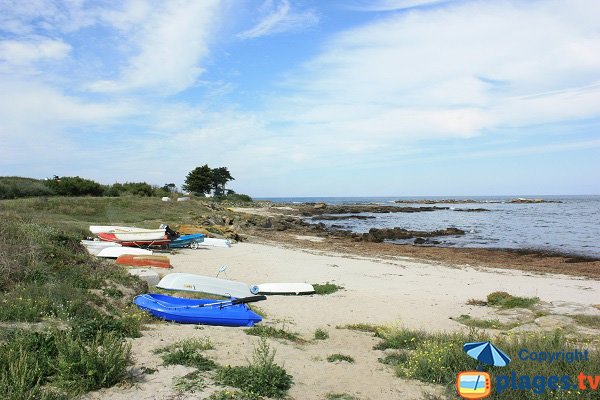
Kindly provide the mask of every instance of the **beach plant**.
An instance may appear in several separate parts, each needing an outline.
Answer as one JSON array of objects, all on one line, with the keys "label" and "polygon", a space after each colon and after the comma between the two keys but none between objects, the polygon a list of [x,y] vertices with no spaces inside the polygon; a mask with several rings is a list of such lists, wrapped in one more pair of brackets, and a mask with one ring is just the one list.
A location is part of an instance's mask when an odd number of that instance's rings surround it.
[{"label": "beach plant", "polygon": [[346,355],[338,353],[337,353],[330,355],[327,357],[327,361],[330,362],[342,362],[354,363],[355,361],[353,357]]},{"label": "beach plant", "polygon": [[327,282],[324,284],[315,283],[312,285],[315,291],[315,294],[320,295],[325,295],[334,293],[340,290],[344,289],[344,287],[332,283]]},{"label": "beach plant", "polygon": [[381,326],[377,325],[362,323],[358,323],[354,324],[349,324],[336,326],[336,329],[345,329],[357,331],[362,332],[367,332],[375,334],[377,334],[382,328]]},{"label": "beach plant", "polygon": [[215,369],[217,365],[214,361],[206,357],[202,352],[209,350],[214,348],[209,338],[191,338],[154,350],[154,354],[160,354],[164,365],[182,365],[195,368],[199,371],[207,371]]},{"label": "beach plant", "polygon": [[321,328],[319,328],[315,330],[314,335],[314,339],[317,340],[325,340],[329,338],[329,335],[327,331]]},{"label": "beach plant", "polygon": [[491,306],[497,306],[503,308],[529,308],[538,303],[540,298],[536,297],[522,297],[510,295],[509,293],[501,291],[490,293],[487,297],[487,304]]},{"label": "beach plant", "polygon": [[575,315],[570,315],[578,324],[591,328],[596,329],[600,329],[600,316],[596,315],[591,315],[577,314]]},{"label": "beach plant", "polygon": [[475,328],[487,329],[508,330],[520,325],[519,322],[507,323],[503,323],[496,319],[488,320],[473,318],[471,316],[463,314],[456,318],[454,320],[464,325]]},{"label": "beach plant", "polygon": [[217,383],[233,387],[240,389],[245,396],[252,399],[257,399],[263,396],[277,398],[284,398],[294,382],[292,376],[287,373],[284,368],[274,362],[276,351],[271,349],[265,337],[261,337],[254,349],[252,359],[247,366],[226,367],[218,369],[215,379]]},{"label": "beach plant", "polygon": [[264,325],[256,325],[248,329],[244,330],[246,334],[254,336],[267,337],[278,339],[282,339],[291,341],[297,343],[304,343],[305,341],[299,334],[295,332],[291,332],[285,329],[285,327],[281,328],[277,328],[272,326]]},{"label": "beach plant", "polygon": [[349,394],[345,393],[327,393],[325,396],[325,400],[359,400],[359,398]]},{"label": "beach plant", "polygon": [[206,384],[205,380],[200,373],[201,372],[197,370],[187,374],[181,377],[177,377],[173,379],[173,384],[174,388],[181,392],[190,392],[192,393],[201,391],[206,388]]},{"label": "beach plant", "polygon": [[247,394],[241,391],[225,389],[226,390],[222,390],[212,393],[206,400],[252,400],[256,399],[256,396]]}]

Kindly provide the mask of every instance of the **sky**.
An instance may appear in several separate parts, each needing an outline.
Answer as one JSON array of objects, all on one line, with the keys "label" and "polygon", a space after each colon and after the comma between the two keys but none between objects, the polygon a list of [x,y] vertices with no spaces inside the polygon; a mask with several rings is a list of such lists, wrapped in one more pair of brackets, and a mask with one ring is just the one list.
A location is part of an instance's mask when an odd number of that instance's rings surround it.
[{"label": "sky", "polygon": [[129,181],[182,185],[188,172],[199,166],[228,167],[235,180],[229,187],[256,197],[297,196],[394,196],[550,194],[600,194],[600,3],[596,0],[447,1],[439,0],[172,0],[168,1],[0,0],[0,176],[81,176],[106,184]]}]

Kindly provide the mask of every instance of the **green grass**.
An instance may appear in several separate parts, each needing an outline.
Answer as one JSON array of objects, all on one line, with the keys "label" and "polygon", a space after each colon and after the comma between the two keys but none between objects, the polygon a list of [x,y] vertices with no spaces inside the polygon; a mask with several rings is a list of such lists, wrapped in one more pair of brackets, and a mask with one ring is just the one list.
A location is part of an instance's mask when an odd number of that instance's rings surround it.
[{"label": "green grass", "polygon": [[222,390],[215,392],[208,397],[207,400],[252,400],[257,397],[253,395],[248,395],[243,392],[235,390],[231,390],[225,389],[227,390]]},{"label": "green grass", "polygon": [[357,331],[362,332],[367,332],[376,334],[383,328],[380,326],[374,325],[372,324],[359,323],[355,324],[349,324],[341,326],[336,326],[336,329],[345,329]]},{"label": "green grass", "polygon": [[[421,332],[398,328],[388,328],[385,334],[386,337],[418,338],[409,342],[410,346],[399,346],[410,349],[381,360],[393,368],[398,376],[418,380],[429,383],[444,385],[450,398],[454,398],[456,393],[455,382],[457,373],[477,368],[477,361],[469,357],[463,350],[463,343],[477,341],[491,341],[511,357],[512,361],[507,368],[497,367],[485,367],[486,371],[496,377],[514,372],[518,376],[532,376],[539,375],[547,377],[553,375],[561,376],[568,375],[575,378],[580,371],[600,371],[600,351],[589,342],[580,342],[563,336],[559,331],[543,334],[505,335],[490,337],[473,329],[468,333],[430,333],[423,337]],[[557,352],[579,349],[589,349],[589,361],[569,363],[563,360],[551,363],[542,363],[520,360],[517,355],[521,349],[526,349],[530,352]],[[541,398],[542,393],[534,387],[531,391],[514,390],[509,388],[499,395],[496,387],[489,399],[510,399],[525,400]],[[560,391],[547,391],[542,398],[574,399],[595,399],[598,394],[592,391],[579,393]],[[396,343],[401,344],[404,340]]]},{"label": "green grass", "polygon": [[325,397],[325,400],[359,400],[358,398],[349,394],[345,393],[327,393]]},{"label": "green grass", "polygon": [[181,377],[174,378],[173,383],[174,388],[181,392],[189,392],[193,393],[203,391],[206,387],[206,382],[204,378],[200,373],[200,371],[194,371]]},{"label": "green grass", "polygon": [[496,319],[494,320],[486,320],[474,318],[468,315],[463,314],[456,318],[454,320],[464,325],[475,328],[505,330],[509,330],[519,325],[519,322],[511,323],[503,323]]},{"label": "green grass", "polygon": [[163,361],[164,365],[182,365],[195,368],[199,371],[207,371],[215,369],[217,365],[214,361],[206,357],[203,352],[214,348],[212,344],[208,338],[192,338],[183,340],[171,345],[154,350],[154,354],[160,354]]},{"label": "green grass", "polygon": [[315,290],[315,294],[320,295],[325,295],[334,293],[340,290],[344,289],[344,287],[331,283],[328,282],[324,284],[320,284],[316,283],[312,285]]},{"label": "green grass", "polygon": [[350,363],[354,363],[356,361],[350,356],[338,353],[327,356],[327,361],[330,362],[341,362],[341,361]]},{"label": "green grass", "polygon": [[319,328],[315,330],[314,335],[314,339],[317,340],[325,340],[329,338],[329,335],[327,331],[323,329]]},{"label": "green grass", "polygon": [[503,308],[530,308],[539,302],[539,298],[535,297],[525,297],[513,296],[506,292],[492,292],[487,297],[487,305],[493,306],[497,306]]},{"label": "green grass", "polygon": [[579,314],[575,315],[570,315],[577,323],[583,326],[584,326],[595,329],[600,329],[600,316],[594,315],[588,315]]},{"label": "green grass", "polygon": [[267,342],[266,338],[261,337],[254,350],[252,359],[248,366],[225,367],[218,370],[215,379],[217,383],[241,389],[243,396],[249,399],[259,399],[263,397],[284,398],[291,387],[293,383],[293,378],[280,366],[274,362],[275,355],[275,351],[271,349]]},{"label": "green grass", "polygon": [[289,331],[284,328],[276,328],[271,326],[263,325],[256,325],[252,327],[245,330],[244,331],[246,334],[254,336],[267,337],[278,339],[282,339],[291,341],[297,343],[304,343],[305,341],[298,333]]}]

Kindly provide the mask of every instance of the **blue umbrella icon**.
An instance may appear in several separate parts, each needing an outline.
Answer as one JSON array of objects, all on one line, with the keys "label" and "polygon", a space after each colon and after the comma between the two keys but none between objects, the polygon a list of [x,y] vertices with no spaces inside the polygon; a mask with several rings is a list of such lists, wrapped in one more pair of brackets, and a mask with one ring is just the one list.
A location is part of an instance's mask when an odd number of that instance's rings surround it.
[{"label": "blue umbrella icon", "polygon": [[495,346],[490,342],[472,342],[470,343],[465,343],[463,347],[464,351],[471,357],[483,364],[504,367],[512,360],[506,354]]}]

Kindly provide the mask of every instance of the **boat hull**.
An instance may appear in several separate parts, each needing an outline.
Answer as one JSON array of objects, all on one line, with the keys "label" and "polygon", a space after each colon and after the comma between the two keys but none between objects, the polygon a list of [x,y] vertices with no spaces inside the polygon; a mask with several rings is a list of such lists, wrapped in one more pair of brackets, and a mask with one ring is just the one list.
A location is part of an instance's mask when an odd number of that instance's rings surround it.
[{"label": "boat hull", "polygon": [[118,257],[116,261],[117,264],[126,266],[147,267],[172,268],[169,258],[167,256],[153,255],[137,255],[125,254]]},{"label": "boat hull", "polygon": [[241,282],[234,281],[187,273],[173,273],[165,276],[159,283],[157,287],[168,290],[175,290],[208,293],[228,297],[233,297],[240,298],[252,296],[249,285]]},{"label": "boat hull", "polygon": [[123,246],[133,247],[154,246],[161,246],[167,245],[171,242],[166,235],[164,235],[157,239],[147,240],[143,240],[140,238],[137,240],[125,240],[119,239],[116,234],[112,233],[99,233],[98,238],[103,241],[110,242],[114,242],[118,243]]},{"label": "boat hull", "polygon": [[143,255],[153,255],[152,251],[138,248],[130,247],[126,247],[116,246],[114,247],[109,247],[101,250],[97,255],[97,257],[110,258],[117,258],[122,255],[126,254]]},{"label": "boat hull", "polygon": [[156,294],[146,294],[135,297],[134,302],[137,306],[158,318],[179,323],[212,325],[225,326],[252,326],[263,319],[251,310],[245,304],[231,305],[212,305],[201,307],[198,306],[213,304],[217,301],[213,299],[188,299]]},{"label": "boat hull", "polygon": [[188,235],[184,235],[180,236],[176,239],[172,240],[169,245],[169,247],[174,248],[182,248],[191,247],[195,248],[204,241],[206,235],[202,234],[192,234]]}]

